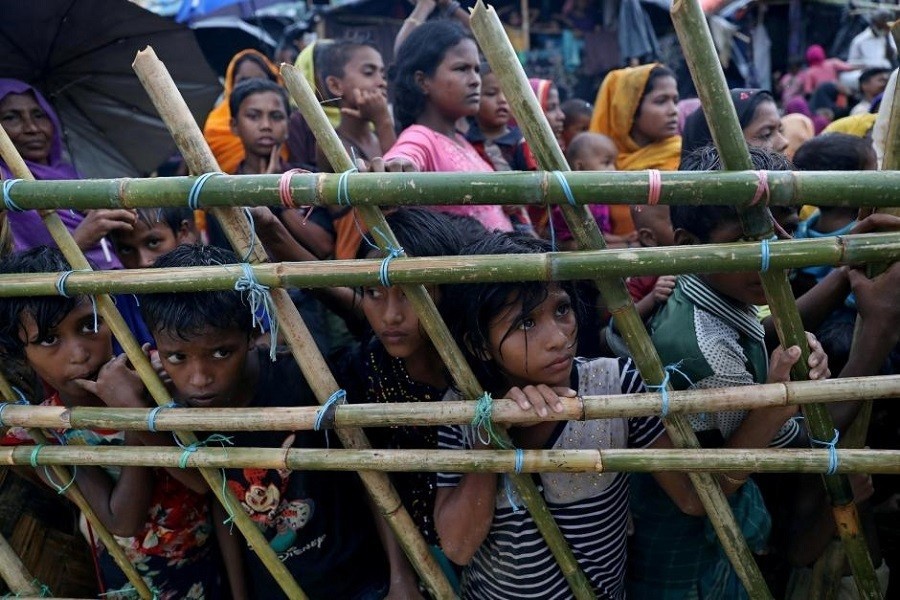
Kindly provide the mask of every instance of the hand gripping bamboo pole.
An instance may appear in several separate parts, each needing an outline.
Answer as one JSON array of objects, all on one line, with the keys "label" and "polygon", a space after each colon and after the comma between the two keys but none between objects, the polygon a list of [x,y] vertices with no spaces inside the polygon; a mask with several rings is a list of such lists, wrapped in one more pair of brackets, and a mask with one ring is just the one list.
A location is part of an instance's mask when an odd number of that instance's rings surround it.
[{"label": "hand gripping bamboo pole", "polygon": [[[454,380],[465,396],[474,399],[482,395],[483,391],[461,353],[456,346],[431,297],[422,285],[403,285],[402,289],[414,308],[422,325]],[[508,473],[507,477],[512,482],[577,598],[593,598],[593,593],[588,582],[545,504],[533,480],[520,474]],[[356,168],[305,79],[290,65],[282,65],[281,72],[292,99],[298,104],[320,147],[335,171],[348,171]],[[372,237],[385,253],[398,249],[399,244],[386,222],[380,209],[374,206],[359,206],[356,210],[369,229],[383,233]]]},{"label": "hand gripping bamboo pole", "polygon": [[[198,174],[218,171],[218,165],[168,71],[152,50],[149,48],[138,53],[133,66],[157,109],[172,134],[191,171]],[[359,476],[425,584],[436,598],[453,598],[452,590],[388,478],[382,473],[360,472]],[[339,388],[298,311],[285,290],[273,289],[271,293],[281,331],[287,341],[292,353],[320,403],[324,404]],[[255,236],[251,236],[247,221],[238,209],[217,209],[212,212],[222,225],[232,245],[240,255],[251,251],[250,263],[266,262],[267,257],[264,249]],[[337,432],[345,448],[368,449],[370,445],[364,433],[357,428]]]},{"label": "hand gripping bamboo pole", "polygon": [[[101,522],[77,486],[73,484],[64,493],[82,512],[100,541],[123,572],[141,599],[150,600],[154,595],[114,537]],[[41,216],[51,235],[64,254],[72,269],[81,269],[90,270],[90,265],[55,211],[41,211]],[[4,129],[0,126],[0,154],[14,176],[24,180],[34,180],[33,176]],[[125,340],[119,336],[113,324],[122,328],[131,335],[108,294],[95,296],[97,308],[118,338],[125,344]],[[73,476],[63,466],[53,467],[53,472],[58,481],[71,481]],[[29,434],[36,444],[48,444],[49,441],[41,429],[30,429]],[[16,401],[15,395],[9,385],[3,385],[3,393],[7,401]],[[143,353],[131,337],[132,344],[143,358]]]},{"label": "hand gripping bamboo pole", "polygon": [[[706,112],[708,123],[725,169],[746,170],[753,167],[739,123],[702,9],[696,0],[677,0],[672,4],[671,15],[697,90]],[[846,551],[860,595],[864,598],[882,598],[881,592],[860,524],[849,481],[846,476],[825,475],[823,479],[832,504],[835,521]],[[793,379],[807,379],[809,350],[803,326],[786,273],[779,269],[770,269],[760,274],[782,347],[799,346],[803,354],[791,370]],[[772,217],[766,205],[739,210],[744,234],[751,239],[768,240],[773,234]],[[822,404],[804,406],[804,419],[810,438],[826,442],[834,437],[834,427],[830,415]]]},{"label": "hand gripping bamboo pole", "polygon": [[[568,165],[506,36],[495,11],[478,0],[472,13],[471,26],[486,58],[497,77],[541,168],[548,170],[569,171]],[[726,553],[748,591],[756,598],[771,598],[761,574],[720,487],[713,475],[690,474],[691,480]],[[660,385],[666,377],[658,355],[626,289],[622,279],[606,277],[597,280],[597,284],[643,378],[648,385]],[[605,248],[605,241],[587,207],[559,204],[564,217],[580,247],[586,249]],[[685,448],[698,448],[699,444],[691,426],[682,415],[671,415],[665,422],[667,431],[674,445]],[[549,174],[545,185],[552,185]]]}]

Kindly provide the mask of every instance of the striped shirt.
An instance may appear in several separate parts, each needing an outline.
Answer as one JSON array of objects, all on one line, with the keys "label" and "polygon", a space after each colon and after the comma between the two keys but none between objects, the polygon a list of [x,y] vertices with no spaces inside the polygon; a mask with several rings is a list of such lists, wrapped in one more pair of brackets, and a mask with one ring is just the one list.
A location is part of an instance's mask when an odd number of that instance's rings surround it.
[{"label": "striped shirt", "polygon": [[[624,587],[629,476],[625,473],[605,473],[562,474],[546,473],[540,476],[539,487],[552,515],[599,598],[624,599]],[[463,573],[462,598],[483,599],[570,598],[572,594],[566,580],[525,508],[514,511],[507,499],[505,487],[501,482],[497,495],[494,517],[489,533]],[[640,418],[561,422],[544,447],[550,449],[600,448],[611,447],[645,447],[653,443],[663,431],[662,422],[654,416]],[[612,393],[640,393],[645,388],[630,360],[599,359],[579,366],[579,391],[581,395]],[[470,426],[446,426],[439,429],[439,448],[472,448],[473,433]],[[442,473],[437,476],[440,488],[458,486],[463,475]]]}]

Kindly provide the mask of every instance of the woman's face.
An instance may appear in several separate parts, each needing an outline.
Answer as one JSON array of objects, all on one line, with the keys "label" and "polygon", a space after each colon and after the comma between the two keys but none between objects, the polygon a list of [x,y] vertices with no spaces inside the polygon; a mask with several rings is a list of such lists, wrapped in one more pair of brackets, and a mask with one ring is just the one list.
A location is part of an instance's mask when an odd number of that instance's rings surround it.
[{"label": "woman's face", "polygon": [[443,59],[431,77],[419,72],[419,84],[430,105],[443,117],[454,120],[463,117],[475,115],[479,110],[481,85],[480,64],[477,46],[473,40],[464,39],[447,50]]},{"label": "woman's face", "polygon": [[54,133],[54,126],[49,116],[40,106],[31,92],[20,94],[9,94],[0,101],[0,122],[18,151],[24,159],[35,163],[48,164],[50,151]]},{"label": "woman's face", "polygon": [[782,154],[789,144],[782,132],[781,119],[775,103],[771,101],[763,101],[757,105],[752,120],[743,130],[745,139],[749,145],[765,148]]},{"label": "woman's face", "polygon": [[238,65],[233,74],[233,85],[236,86],[242,81],[250,79],[271,79],[271,75],[264,70],[255,60],[248,58],[244,58]]},{"label": "woman's face", "polygon": [[550,88],[544,113],[554,133],[558,139],[562,138],[565,116],[560,106],[559,95],[558,89],[554,86]]},{"label": "woman's face", "polygon": [[678,116],[677,105],[679,98],[676,79],[670,76],[656,78],[653,83],[653,87],[644,97],[637,112],[637,117],[634,122],[631,133],[632,139],[641,147],[670,137],[678,134]]}]

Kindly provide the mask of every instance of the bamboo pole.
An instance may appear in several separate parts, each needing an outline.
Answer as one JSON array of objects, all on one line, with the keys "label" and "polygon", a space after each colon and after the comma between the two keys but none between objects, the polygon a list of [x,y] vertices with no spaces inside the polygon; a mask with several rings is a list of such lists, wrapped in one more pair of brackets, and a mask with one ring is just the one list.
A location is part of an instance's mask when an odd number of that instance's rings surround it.
[{"label": "bamboo pole", "polygon": [[[610,276],[748,271],[758,267],[762,254],[759,244],[741,243],[516,255],[495,255],[409,258],[391,263],[391,281],[397,284],[443,284],[492,281],[551,281],[588,279],[599,273]],[[75,294],[210,291],[231,289],[243,272],[235,265],[201,267],[75,272],[66,281],[66,290]],[[900,232],[772,242],[769,246],[771,268],[785,269],[816,265],[854,265],[900,259]],[[379,285],[381,260],[334,260],[325,271],[318,261],[258,264],[252,267],[258,281],[270,287],[293,287],[310,288]],[[0,274],[0,297],[57,295],[58,274]]]},{"label": "bamboo pole", "polygon": [[[218,166],[197,125],[164,65],[156,57],[151,47],[137,54],[133,67],[173,136],[192,173],[218,172]],[[359,475],[373,500],[391,527],[425,584],[435,597],[448,598],[453,596],[452,590],[390,482],[384,474],[361,471]],[[287,341],[292,353],[320,403],[324,405],[339,388],[294,304],[284,290],[274,289],[271,294],[281,331]],[[247,222],[238,210],[214,208],[213,213],[222,225],[232,245],[240,256],[249,253],[250,263],[266,262],[266,252],[255,236],[251,237]],[[346,448],[370,448],[369,442],[362,430],[344,430],[337,433]],[[285,569],[280,562],[269,569]]]},{"label": "bamboo pole", "polygon": [[[141,598],[151,599],[153,594],[112,534],[103,525],[90,505],[75,484],[66,489],[65,494],[82,512],[99,539]],[[42,211],[41,216],[51,235],[60,248],[73,269],[90,269],[90,265],[55,211]],[[97,309],[125,348],[128,340],[119,336],[119,329],[124,330],[131,340],[132,349],[136,348],[141,357],[146,359],[118,312],[109,296],[105,294],[94,297]],[[34,180],[33,176],[4,129],[0,128],[0,155],[14,176],[24,180]],[[74,476],[61,466],[53,468],[53,472],[58,481],[70,481]],[[41,430],[31,429],[29,434],[36,444],[48,444],[49,440]],[[11,389],[3,389],[4,393],[9,392],[6,398],[16,400]],[[147,367],[152,374],[152,369],[147,362]]]},{"label": "bamboo pole", "polygon": [[[549,171],[528,172],[462,173],[401,173],[349,174],[346,179],[354,191],[353,203],[357,206],[468,204],[567,204],[567,199]],[[62,209],[183,207],[196,176],[170,178],[73,180],[21,182],[10,193],[16,204],[26,209]],[[769,171],[770,205],[799,206],[807,203],[819,206],[860,206],[889,207],[896,203],[894,192],[900,185],[900,174],[895,171],[817,172]],[[759,184],[755,172],[662,172],[660,204],[711,204],[749,206]],[[611,172],[569,172],[566,176],[577,204],[595,203],[640,205],[647,202],[647,171]],[[279,206],[279,175],[223,175],[204,183],[203,202],[205,206]],[[328,173],[294,174],[291,180],[291,196],[301,205],[339,205],[338,186],[341,175]]]},{"label": "bamboo pole", "polygon": [[[576,598],[592,598],[593,594],[587,579],[555,522],[533,480],[526,476],[510,472],[506,476],[511,481],[558,564]],[[456,384],[465,396],[474,399],[482,395],[483,390],[460,351],[456,346],[431,297],[422,285],[402,285],[401,289],[416,311],[421,326],[425,330]],[[287,88],[314,134],[318,144],[336,172],[349,171],[356,168],[305,79],[290,65],[282,65],[281,71]],[[377,206],[360,206],[355,209],[370,231],[380,231],[382,235],[373,236],[376,242],[385,253],[399,249],[400,260],[394,260],[393,264],[402,263],[406,256]],[[502,429],[499,433],[507,444],[512,444],[507,434]],[[346,196],[350,196],[348,184]]]},{"label": "bamboo pole", "polygon": [[[688,64],[724,167],[728,170],[747,170],[753,167],[739,123],[702,9],[696,0],[677,0],[672,4],[671,15]],[[825,475],[823,479],[830,498],[837,527],[845,547],[860,595],[864,598],[882,598],[881,592],[860,524],[847,476]],[[792,369],[792,379],[807,379],[809,350],[802,322],[785,271],[778,269],[769,269],[760,275],[782,347],[797,346],[801,348],[801,357]],[[771,214],[765,205],[738,210],[745,236],[751,239],[769,239],[773,231]],[[804,419],[810,438],[825,441],[833,439],[834,423],[824,406],[812,404],[803,407]]]},{"label": "bamboo pole", "polygon": [[[724,388],[683,390],[669,393],[669,414],[682,414],[777,407],[825,402],[897,399],[900,395],[900,375],[838,379],[813,382],[804,381]],[[314,407],[274,407],[266,410],[264,414],[253,408],[179,408],[159,411],[154,418],[155,429],[162,431],[288,431],[313,429],[318,410]],[[438,403],[411,402],[402,403],[347,404],[335,407],[333,428],[404,426],[434,426],[471,423],[476,409],[471,401],[445,401]],[[150,409],[87,407],[23,406],[13,405],[4,408],[3,419],[8,425],[52,429],[107,429],[147,431]],[[585,396],[577,398],[561,397],[562,412],[553,412],[543,419],[555,421],[624,418],[662,414],[662,400],[659,392],[638,394]],[[494,399],[492,421],[508,425],[534,423],[534,416],[521,410],[513,400]]]},{"label": "bamboo pole", "polygon": [[[541,167],[546,170],[566,171],[566,178],[573,177],[562,153],[507,39],[499,33],[502,27],[495,11],[478,0],[472,13],[471,26],[482,50],[498,80]],[[717,480],[710,475],[690,474],[691,480],[726,553],[748,591],[755,597],[766,598],[771,596]],[[651,385],[660,385],[665,379],[665,374],[658,355],[622,281],[605,274],[596,280],[601,293],[644,380]],[[582,249],[605,248],[605,242],[592,216],[584,206],[575,207],[564,203],[559,206],[570,230]],[[673,415],[663,421],[674,446],[697,449],[699,443],[689,423],[681,415]]]},{"label": "bamboo pole", "polygon": [[0,535],[0,574],[7,585],[11,593],[18,597],[21,595],[39,595],[40,591],[35,584],[37,580],[32,576],[8,542],[4,536]]},{"label": "bamboo pole", "polygon": [[[353,450],[249,448],[201,448],[185,457],[183,451],[177,447],[115,446],[53,446],[42,449],[38,459],[38,465],[91,464],[177,468],[184,463],[189,468],[252,468],[302,470],[404,472],[459,472],[505,473],[514,471],[517,451],[513,450]],[[821,473],[829,469],[830,451],[822,449],[616,449],[544,450],[524,450],[523,473],[594,473],[679,471],[697,473],[726,473],[735,471]],[[842,473],[900,474],[900,450],[838,450],[838,471]],[[30,465],[32,450],[26,447],[5,447],[0,450],[0,462],[11,465]]]}]

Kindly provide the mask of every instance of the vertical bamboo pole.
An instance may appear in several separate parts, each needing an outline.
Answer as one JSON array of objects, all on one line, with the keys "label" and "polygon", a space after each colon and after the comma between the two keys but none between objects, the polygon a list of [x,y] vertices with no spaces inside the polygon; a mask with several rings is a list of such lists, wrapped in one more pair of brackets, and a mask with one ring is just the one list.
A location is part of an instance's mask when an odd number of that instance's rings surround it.
[{"label": "vertical bamboo pole", "polygon": [[[708,122],[725,168],[732,170],[749,170],[753,168],[733,104],[729,100],[728,89],[702,9],[696,0],[675,0],[671,10],[672,18],[700,98],[705,108]],[[881,593],[860,524],[847,476],[824,475],[823,479],[830,497],[837,526],[851,565],[860,595],[864,598],[881,598]],[[802,349],[802,355],[792,370],[792,379],[807,379],[809,350],[803,326],[785,271],[775,270],[759,273],[773,316],[781,344],[785,347],[796,345]],[[752,240],[768,239],[773,233],[771,214],[765,206],[743,208],[739,213],[745,235]],[[832,439],[834,429],[832,419],[823,404],[803,406],[804,420],[811,438],[826,441]]]},{"label": "vertical bamboo pole", "polygon": [[[101,522],[76,485],[72,485],[66,492],[66,496],[80,509],[98,537],[141,598],[149,600],[154,595],[129,560],[115,538]],[[60,248],[73,269],[89,270],[90,266],[81,251],[55,211],[40,211],[45,224],[54,240]],[[24,180],[34,180],[33,176],[4,129],[0,128],[0,154],[14,176]],[[130,335],[128,329],[108,295],[96,296],[97,309],[108,323],[118,318],[120,325]],[[70,481],[73,475],[62,467],[53,467],[54,476],[60,481]],[[29,434],[37,444],[48,444],[49,441],[40,429],[30,429]],[[6,399],[16,400],[11,388],[6,385],[2,390]],[[132,336],[131,340],[141,357],[145,357]],[[125,346],[125,342],[111,324],[111,328]],[[151,373],[153,369],[146,363]]]},{"label": "vertical bamboo pole", "polygon": [[[483,52],[498,80],[541,167],[546,170],[568,171],[569,167],[508,41],[496,32],[503,29],[495,11],[478,0],[472,13],[471,26]],[[755,598],[772,598],[717,480],[711,474],[689,473],[690,478],[725,551],[747,590]],[[621,279],[599,277],[597,284],[642,377],[648,385],[660,385],[664,380],[665,374],[658,355]],[[573,235],[582,249],[602,249],[607,246],[587,206],[559,205]],[[684,415],[671,415],[664,421],[667,431],[675,446],[686,448],[700,448],[695,434]],[[546,185],[559,185],[548,178]]]},{"label": "vertical bamboo pole", "polygon": [[[550,513],[532,478],[521,474],[508,474],[545,541],[556,559],[576,598],[594,598],[592,588]],[[400,286],[413,306],[421,323],[457,385],[465,396],[474,399],[482,395],[483,390],[452,338],[433,301],[422,284]],[[290,65],[282,65],[281,72],[291,96],[298,105],[325,155],[337,173],[356,168],[305,79]],[[400,248],[379,207],[362,206],[355,208],[371,232],[377,228],[385,236],[372,236],[384,252],[390,248]]]},{"label": "vertical bamboo pole", "polygon": [[[169,73],[153,52],[152,47],[138,53],[133,66],[151,99],[176,141],[192,173],[218,172],[218,165]],[[358,473],[376,505],[385,518],[425,584],[436,598],[450,598],[454,596],[452,588],[431,554],[430,550],[404,507],[386,474],[366,471]],[[320,403],[324,404],[339,388],[308,329],[286,291],[280,288],[271,290],[280,329],[288,343],[292,353]],[[250,262],[266,262],[267,256],[261,243],[251,234],[247,221],[238,208],[215,208],[212,213],[220,222],[234,249],[241,255],[251,251]],[[342,444],[349,449],[363,449],[371,447],[361,428],[336,430]]]}]

